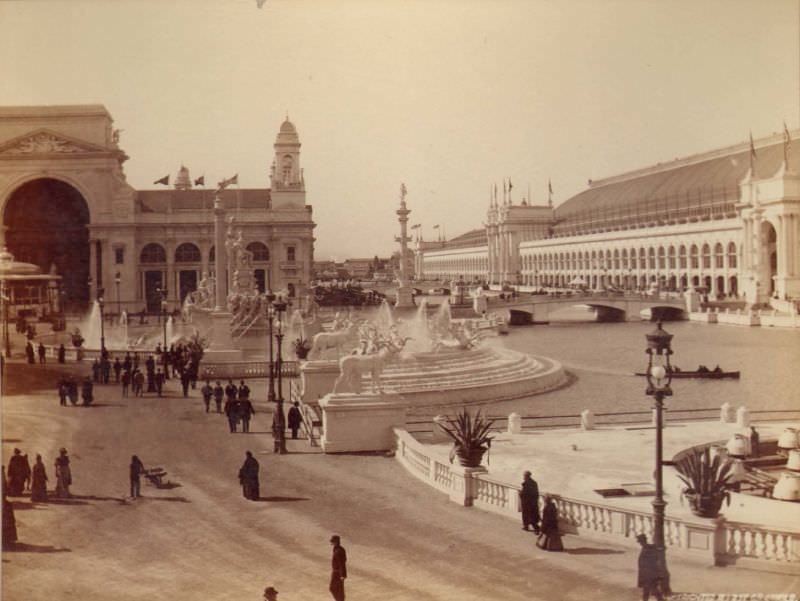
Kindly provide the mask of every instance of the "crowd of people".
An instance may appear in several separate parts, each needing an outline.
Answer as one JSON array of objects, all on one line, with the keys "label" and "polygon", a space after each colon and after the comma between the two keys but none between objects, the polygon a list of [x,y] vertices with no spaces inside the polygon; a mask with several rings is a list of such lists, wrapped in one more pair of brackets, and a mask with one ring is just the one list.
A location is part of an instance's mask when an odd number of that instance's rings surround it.
[{"label": "crowd of people", "polygon": [[[7,471],[4,471],[3,491],[6,496],[15,497],[23,496],[26,490],[30,493],[30,497],[33,502],[45,502],[48,498],[47,486],[48,478],[41,454],[37,454],[32,469],[27,454],[22,454],[20,448],[15,448],[9,462]],[[70,460],[66,448],[61,448],[55,462],[55,475],[56,481],[55,496],[61,498],[67,498],[71,496],[69,488],[72,483],[72,476],[70,468]]]}]

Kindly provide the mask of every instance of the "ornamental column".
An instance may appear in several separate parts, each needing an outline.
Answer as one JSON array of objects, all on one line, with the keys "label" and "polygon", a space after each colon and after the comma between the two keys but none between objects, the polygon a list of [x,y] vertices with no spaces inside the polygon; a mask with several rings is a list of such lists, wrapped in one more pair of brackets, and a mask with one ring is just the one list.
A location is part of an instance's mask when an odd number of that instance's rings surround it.
[{"label": "ornamental column", "polygon": [[408,243],[410,239],[407,234],[407,228],[408,216],[411,211],[407,208],[405,200],[407,193],[406,186],[402,183],[400,192],[401,198],[400,207],[396,212],[400,224],[401,236],[394,239],[400,243],[400,263],[398,285],[395,307],[411,307],[415,306],[413,299],[413,292],[411,288],[408,284],[407,275],[406,258],[408,250]]}]

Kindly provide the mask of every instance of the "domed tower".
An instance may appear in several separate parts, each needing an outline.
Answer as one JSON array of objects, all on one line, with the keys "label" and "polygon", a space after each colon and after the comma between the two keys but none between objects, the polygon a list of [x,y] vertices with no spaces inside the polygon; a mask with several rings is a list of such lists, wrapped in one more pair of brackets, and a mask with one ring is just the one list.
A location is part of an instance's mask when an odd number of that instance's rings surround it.
[{"label": "domed tower", "polygon": [[290,207],[301,207],[305,205],[305,191],[303,171],[300,165],[300,141],[294,124],[289,121],[287,116],[286,120],[282,123],[274,145],[275,153],[270,175],[271,181],[271,199],[273,208]]},{"label": "domed tower", "polygon": [[182,165],[181,166],[175,179],[174,188],[176,189],[183,190],[187,190],[192,188],[192,184],[188,168]]}]

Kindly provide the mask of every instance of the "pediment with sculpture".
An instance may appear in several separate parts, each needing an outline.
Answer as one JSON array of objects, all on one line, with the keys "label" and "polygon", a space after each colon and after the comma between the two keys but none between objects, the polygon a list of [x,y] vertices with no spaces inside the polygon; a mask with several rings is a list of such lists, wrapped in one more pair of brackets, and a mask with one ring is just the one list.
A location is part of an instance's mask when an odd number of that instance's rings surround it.
[{"label": "pediment with sculpture", "polygon": [[47,129],[41,129],[36,131],[19,136],[0,145],[0,155],[19,155],[23,156],[36,155],[60,155],[95,154],[100,153],[107,154],[115,151],[115,149],[107,148],[87,142],[68,137]]}]

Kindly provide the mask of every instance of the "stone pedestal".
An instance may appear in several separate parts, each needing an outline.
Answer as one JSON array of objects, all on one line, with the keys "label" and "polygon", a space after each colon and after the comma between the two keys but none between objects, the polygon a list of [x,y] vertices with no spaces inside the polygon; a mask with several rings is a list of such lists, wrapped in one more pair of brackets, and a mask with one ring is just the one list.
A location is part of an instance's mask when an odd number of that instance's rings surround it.
[{"label": "stone pedestal", "polygon": [[397,289],[396,294],[396,299],[395,308],[401,308],[416,307],[413,298],[413,289],[409,286],[405,284],[401,284]]},{"label": "stone pedestal", "polygon": [[339,364],[337,360],[311,360],[304,363],[300,368],[302,385],[302,399],[304,403],[317,404],[321,398],[333,391],[334,384],[340,373]]},{"label": "stone pedestal", "polygon": [[405,425],[406,415],[406,403],[399,395],[390,393],[346,393],[342,394],[328,394],[319,401],[323,416],[323,425],[322,448],[327,453],[373,451],[381,451],[393,449],[395,445],[393,428]]},{"label": "stone pedestal", "polygon": [[241,350],[235,347],[230,332],[230,321],[232,317],[230,313],[221,311],[211,313],[212,326],[210,343],[209,348],[204,351],[203,361],[220,362],[242,360],[242,355]]}]

